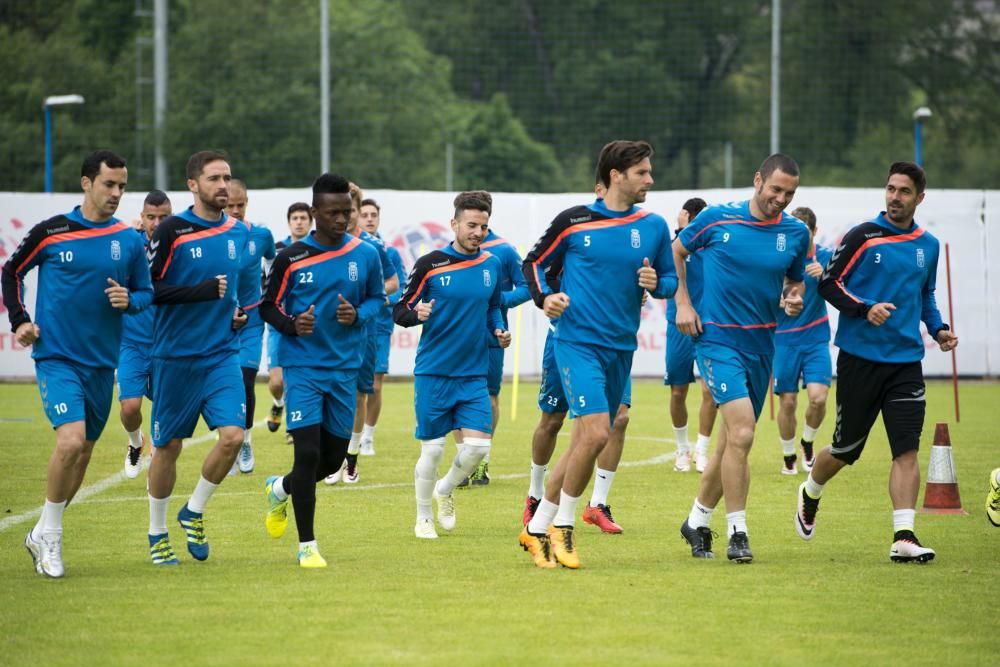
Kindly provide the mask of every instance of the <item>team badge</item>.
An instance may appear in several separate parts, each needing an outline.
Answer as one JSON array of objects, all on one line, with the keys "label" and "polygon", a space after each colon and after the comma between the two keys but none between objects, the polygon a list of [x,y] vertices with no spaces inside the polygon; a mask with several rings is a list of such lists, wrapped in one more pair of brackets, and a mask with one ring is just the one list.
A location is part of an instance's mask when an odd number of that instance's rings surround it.
[{"label": "team badge", "polygon": [[916,248],[916,258],[917,266],[921,268],[925,267],[925,257],[924,252],[922,248]]},{"label": "team badge", "polygon": [[229,259],[233,260],[236,259],[236,248],[235,244],[233,240],[228,240],[228,253]]},{"label": "team badge", "polygon": [[356,262],[352,261],[348,263],[348,273],[350,281],[358,281],[358,267]]},{"label": "team badge", "polygon": [[641,240],[639,230],[632,228],[630,235],[631,247],[638,249],[641,245]]},{"label": "team badge", "polygon": [[112,240],[110,248],[111,248],[111,256],[112,260],[117,261],[121,259],[121,248],[119,240]]},{"label": "team badge", "polygon": [[250,254],[251,255],[256,255],[256,245],[255,241],[251,240],[248,245],[248,250]]},{"label": "team badge", "polygon": [[776,247],[777,251],[782,252],[786,250],[786,235],[783,233],[778,233],[776,241]]},{"label": "team badge", "polygon": [[492,278],[491,274],[489,270],[483,269],[483,282],[484,286],[488,287],[492,287]]}]

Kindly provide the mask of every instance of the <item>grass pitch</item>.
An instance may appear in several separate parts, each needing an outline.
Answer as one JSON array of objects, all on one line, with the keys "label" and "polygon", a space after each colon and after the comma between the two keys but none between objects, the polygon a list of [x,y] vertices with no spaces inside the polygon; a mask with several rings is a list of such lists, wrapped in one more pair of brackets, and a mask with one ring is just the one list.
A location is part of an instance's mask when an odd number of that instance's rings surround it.
[{"label": "grass pitch", "polygon": [[[125,441],[114,410],[78,498],[66,512],[64,539],[65,579],[55,582],[36,575],[21,543],[43,499],[46,461],[55,442],[33,385],[0,385],[0,582],[0,665],[540,664],[994,665],[1000,619],[1000,530],[989,526],[983,510],[986,476],[1000,461],[996,445],[1000,383],[968,383],[962,387],[962,424],[953,423],[950,383],[930,383],[921,464],[924,477],[936,421],[949,422],[966,516],[917,515],[917,534],[939,554],[928,566],[892,565],[888,558],[892,529],[887,484],[890,451],[878,424],[861,460],[828,485],[813,541],[800,541],[793,529],[796,487],[805,478],[783,476],[776,427],[765,411],[751,456],[752,482],[747,516],[755,563],[740,567],[725,561],[725,537],[717,540],[716,561],[695,561],[677,533],[697,489],[698,474],[674,474],[668,455],[674,451],[664,388],[655,381],[637,381],[625,453],[609,499],[625,534],[610,537],[579,521],[577,525],[583,570],[537,571],[517,545],[535,421],[534,386],[522,384],[516,421],[511,421],[511,386],[504,387],[501,418],[490,467],[494,482],[487,488],[456,491],[457,529],[433,542],[414,539],[412,384],[387,384],[374,458],[362,458],[358,486],[318,487],[317,538],[330,568],[309,572],[297,568],[294,521],[283,539],[274,541],[264,532],[264,478],[290,469],[292,451],[281,434],[255,428],[256,471],[226,480],[209,505],[206,520],[212,556],[202,564],[189,558],[179,526],[167,522],[181,567],[159,570],[149,564],[144,477],[129,481],[120,476]],[[172,517],[192,491],[209,441],[205,436],[181,457]],[[265,386],[258,385],[258,419],[269,404]],[[832,417],[821,428],[818,442],[830,441]],[[724,513],[720,508],[712,526],[724,534]],[[691,392],[688,409],[696,420],[697,392]]]}]

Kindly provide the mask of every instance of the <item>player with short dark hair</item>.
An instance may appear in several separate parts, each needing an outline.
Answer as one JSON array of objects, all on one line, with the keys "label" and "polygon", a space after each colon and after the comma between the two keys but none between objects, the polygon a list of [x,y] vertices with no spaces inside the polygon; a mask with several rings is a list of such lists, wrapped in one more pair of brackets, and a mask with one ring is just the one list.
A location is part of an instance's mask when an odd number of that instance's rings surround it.
[{"label": "player with short dark hair", "polygon": [[157,449],[149,466],[148,485],[150,519],[148,536],[152,562],[156,565],[175,565],[179,562],[169,540],[166,525],[167,508],[176,480],[176,462],[182,451],[182,440],[192,435],[200,415],[210,429],[218,429],[218,440],[206,456],[194,492],[176,516],[186,535],[188,552],[198,561],[210,556],[203,516],[205,506],[234,463],[243,440],[246,406],[239,362],[237,331],[248,319],[237,300],[239,273],[249,237],[248,227],[226,213],[231,175],[230,165],[222,152],[202,151],[192,155],[187,164],[188,188],[194,196],[194,205],[160,223],[150,242],[150,265],[154,286],[156,307],[153,352],[153,444]]},{"label": "player with short dark hair", "polygon": [[[2,297],[18,345],[31,346],[43,408],[55,431],[56,445],[48,464],[46,498],[40,518],[24,540],[37,573],[54,578],[63,577],[62,538],[63,512],[83,481],[95,443],[100,436],[109,415],[122,332],[123,313],[138,313],[149,305],[153,295],[142,242],[130,226],[114,217],[129,178],[124,158],[108,150],[98,150],[85,157],[81,170],[82,203],[70,212],[52,217],[32,227],[2,269]],[[39,267],[35,319],[30,318],[23,300],[25,275],[34,267]]]},{"label": "player with short dark hair", "polygon": [[374,319],[386,300],[379,256],[374,247],[346,233],[352,209],[348,180],[337,174],[324,173],[314,182],[312,215],[317,222],[314,233],[282,250],[273,263],[261,308],[262,317],[280,332],[279,347],[287,389],[288,425],[294,441],[294,462],[290,474],[269,477],[264,485],[269,507],[265,523],[271,537],[281,537],[287,526],[287,507],[291,496],[299,536],[298,563],[303,568],[325,567],[327,563],[319,551],[314,532],[315,490],[317,482],[340,468],[347,451],[355,406],[356,373],[361,361],[357,352],[366,330],[365,323]]},{"label": "player with short dark hair", "polygon": [[795,522],[797,534],[807,541],[814,536],[817,509],[825,485],[845,467],[859,459],[876,418],[881,414],[892,455],[888,491],[893,505],[893,541],[889,555],[893,562],[928,562],[936,556],[934,550],[921,545],[914,532],[920,477],[917,455],[927,404],[921,363],[925,350],[920,322],[944,352],[954,350],[959,340],[942,319],[935,300],[936,277],[940,246],[937,239],[914,221],[915,210],[923,200],[927,180],[921,167],[908,161],[891,164],[885,188],[886,209],[874,219],[852,228],[842,239],[819,282],[819,293],[841,312],[835,342],[840,349],[837,362],[837,421],[832,444],[819,452],[808,478],[799,488]]},{"label": "player with short dark hair", "polygon": [[[560,318],[555,335],[555,353],[571,413],[575,416],[570,445],[553,470],[540,504],[518,539],[538,567],[553,568],[558,563],[573,569],[581,566],[574,535],[576,506],[592,475],[596,459],[606,447],[613,419],[611,409],[618,410],[629,378],[644,294],[647,290],[657,299],[671,296],[677,286],[667,224],[662,217],[635,206],[644,201],[652,184],[651,145],[642,141],[613,141],[604,146],[598,160],[598,179],[607,186],[606,198],[561,212],[526,257],[522,268],[534,301],[550,319]],[[560,291],[555,293],[545,276],[553,264],[562,264]]]},{"label": "player with short dark hair", "polygon": [[[752,562],[746,522],[746,503],[749,487],[748,454],[753,442],[755,427],[767,394],[774,349],[774,333],[783,294],[786,315],[801,313],[804,266],[809,247],[809,232],[799,220],[783,213],[799,186],[799,167],[790,157],[777,153],[764,160],[754,175],[754,193],[749,201],[709,206],[679,234],[673,245],[679,283],[676,296],[678,330],[695,337],[699,370],[721,411],[722,423],[715,451],[701,479],[699,491],[688,517],[680,528],[695,557],[712,558],[710,520],[718,501],[725,497],[729,559],[739,564]],[[687,286],[685,258],[696,251],[700,256],[704,275],[702,297],[696,309]]]},{"label": "player with short dark hair", "polygon": [[236,469],[245,474],[252,472],[255,465],[252,443],[252,432],[256,401],[255,384],[261,361],[264,333],[264,324],[258,308],[262,292],[262,261],[273,260],[276,254],[276,247],[272,233],[267,227],[247,220],[246,213],[248,202],[247,188],[244,182],[235,178],[230,182],[229,195],[226,211],[229,215],[243,223],[250,232],[239,277],[238,299],[247,315],[247,324],[238,331],[239,355],[246,405],[246,418],[244,426],[244,438],[235,464],[229,474],[235,474]]},{"label": "player with short dark hair", "polygon": [[[122,337],[116,374],[120,407],[120,418],[128,438],[124,467],[127,478],[136,478],[141,470],[141,458],[145,440],[141,429],[142,421],[141,407],[143,395],[151,399],[152,350],[154,321],[154,307],[149,307],[140,312],[123,318]],[[160,222],[172,214],[172,206],[165,192],[153,189],[145,198],[140,217],[140,226],[137,231],[148,253],[148,243]]]},{"label": "player with short dark hair", "polygon": [[[509,345],[511,338],[500,315],[502,284],[500,259],[480,247],[488,232],[491,203],[477,191],[459,194],[455,201],[455,217],[450,222],[456,238],[450,245],[420,257],[411,272],[403,296],[394,308],[394,321],[403,327],[422,326],[414,370],[414,399],[416,418],[416,438],[421,442],[421,453],[415,467],[415,489],[417,512],[414,531],[417,538],[436,539],[431,507],[432,498],[438,503],[438,524],[448,532],[456,526],[453,489],[476,468],[491,447],[492,418],[486,382],[489,363],[488,340],[495,337],[504,348]],[[464,442],[445,476],[435,483],[439,463],[443,455],[446,434],[461,429]]]},{"label": "player with short dark hair", "polygon": [[832,251],[815,243],[817,225],[815,213],[807,207],[797,207],[790,214],[805,223],[810,233],[810,249],[805,271],[803,302],[803,311],[793,318],[781,313],[776,330],[773,372],[775,394],[779,395],[778,426],[784,461],[781,472],[787,475],[797,475],[796,434],[797,398],[801,381],[807,392],[809,402],[805,416],[805,426],[800,443],[803,455],[802,468],[808,473],[813,461],[813,445],[817,431],[825,417],[827,397],[832,378],[832,365],[830,353],[830,329],[826,303],[817,292],[817,285],[824,268],[832,255]]},{"label": "player with short dark hair", "polygon": [[[670,413],[677,446],[673,470],[683,473],[690,471],[691,455],[688,434],[688,413],[686,401],[690,384],[696,381],[694,370],[696,359],[696,352],[693,339],[679,331],[676,326],[676,301],[672,299],[667,302],[666,317],[667,321],[664,384],[670,387]],[[697,379],[703,395],[699,412],[699,427],[695,451],[695,468],[700,474],[707,468],[710,439],[717,412],[715,402],[703,379]],[[691,253],[686,258],[687,287],[693,303],[696,308],[702,292],[702,269],[699,253]],[[697,197],[686,200],[677,218],[676,236],[708,205],[703,199]]]}]

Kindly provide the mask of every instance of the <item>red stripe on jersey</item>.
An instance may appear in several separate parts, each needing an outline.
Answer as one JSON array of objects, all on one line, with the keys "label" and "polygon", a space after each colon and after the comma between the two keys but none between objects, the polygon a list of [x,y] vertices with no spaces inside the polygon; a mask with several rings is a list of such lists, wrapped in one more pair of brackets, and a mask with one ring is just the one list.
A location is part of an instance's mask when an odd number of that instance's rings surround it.
[{"label": "red stripe on jersey", "polygon": [[824,316],[810,323],[800,327],[795,328],[776,331],[776,334],[782,334],[796,332],[805,330],[811,328],[829,320],[829,315],[824,315]]},{"label": "red stripe on jersey", "polygon": [[707,321],[702,324],[717,326],[721,328],[757,329],[763,329],[776,328],[777,323],[775,322],[747,325],[741,325],[733,323],[720,323],[712,321]]},{"label": "red stripe on jersey", "polygon": [[847,290],[842,281],[836,279],[835,284],[840,290],[843,294],[849,298],[857,303],[863,303],[863,301],[854,296],[852,293]]},{"label": "red stripe on jersey", "polygon": [[130,229],[126,223],[121,222],[106,227],[81,230],[57,234],[47,238],[40,242],[22,263],[16,268],[16,273],[20,274],[21,271],[39,251],[49,245],[67,241],[78,240],[98,237]]},{"label": "red stripe on jersey", "polygon": [[490,252],[483,252],[478,258],[471,260],[466,260],[455,264],[451,264],[433,269],[427,272],[422,279],[412,298],[406,304],[409,308],[416,298],[418,298],[428,280],[434,276],[440,274],[472,267],[480,264],[492,256]]},{"label": "red stripe on jersey", "polygon": [[232,217],[227,215],[225,221],[217,227],[209,228],[199,232],[192,233],[176,238],[173,242],[163,269],[158,279],[162,279],[165,275],[172,261],[175,249],[180,245],[227,232],[239,221]]},{"label": "red stripe on jersey", "polygon": [[691,239],[692,243],[699,236],[706,231],[711,228],[718,225],[733,224],[741,224],[753,226],[771,226],[781,222],[781,214],[779,213],[776,217],[770,220],[762,221],[737,219],[727,220],[721,220],[707,225],[696,233]]},{"label": "red stripe on jersey", "polygon": [[351,240],[342,247],[336,250],[327,251],[290,263],[284,274],[277,294],[275,298],[275,302],[280,304],[286,289],[289,275],[294,271],[327,261],[343,255],[349,252],[358,246],[362,242],[360,238],[351,236]]},{"label": "red stripe on jersey", "polygon": [[843,280],[847,275],[852,267],[866,249],[883,244],[909,241],[917,238],[925,233],[923,228],[917,228],[914,232],[886,237],[881,237],[870,239],[861,244],[851,257],[843,270],[840,274],[840,280]]}]

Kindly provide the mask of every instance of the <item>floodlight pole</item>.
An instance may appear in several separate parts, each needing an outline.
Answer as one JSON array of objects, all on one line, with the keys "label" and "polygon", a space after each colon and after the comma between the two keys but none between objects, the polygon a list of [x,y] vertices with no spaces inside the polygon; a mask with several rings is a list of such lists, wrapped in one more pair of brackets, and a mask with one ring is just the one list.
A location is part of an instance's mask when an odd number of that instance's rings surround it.
[{"label": "floodlight pole", "polygon": [[50,96],[46,98],[43,103],[43,107],[45,130],[45,167],[44,190],[47,194],[53,192],[53,159],[52,136],[52,122],[51,107],[56,106],[75,104],[84,104],[84,97],[80,95],[62,95],[60,96]]},{"label": "floodlight pole", "polygon": [[770,112],[770,154],[779,153],[780,143],[780,53],[781,31],[781,0],[772,0],[772,18],[771,89]]},{"label": "floodlight pole", "polygon": [[154,0],[154,143],[155,147],[154,170],[154,183],[156,188],[164,191],[168,189],[168,168],[164,148],[168,85],[168,0]]},{"label": "floodlight pole", "polygon": [[329,66],[329,5],[328,0],[320,0],[320,72],[321,140],[321,173],[328,173],[330,163],[330,86],[329,79],[330,75]]},{"label": "floodlight pole", "polygon": [[922,166],[923,162],[922,151],[922,119],[932,117],[932,112],[927,106],[923,106],[916,109],[913,114],[914,126],[914,161],[918,166]]}]

